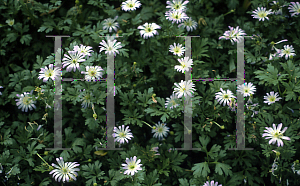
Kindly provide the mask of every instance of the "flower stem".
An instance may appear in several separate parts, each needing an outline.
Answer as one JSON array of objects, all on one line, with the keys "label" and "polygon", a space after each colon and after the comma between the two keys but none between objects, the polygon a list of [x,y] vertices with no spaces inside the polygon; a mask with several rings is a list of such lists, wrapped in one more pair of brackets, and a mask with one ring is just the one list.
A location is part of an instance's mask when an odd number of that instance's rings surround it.
[{"label": "flower stem", "polygon": [[220,126],[219,124],[214,121],[211,121],[214,123],[222,129],[226,128],[223,126],[225,125]]},{"label": "flower stem", "polygon": [[155,127],[153,127],[149,124],[143,121],[141,122],[143,122],[149,126],[149,127],[153,129]]},{"label": "flower stem", "polygon": [[37,153],[38,156],[50,167],[51,167],[41,156]]}]

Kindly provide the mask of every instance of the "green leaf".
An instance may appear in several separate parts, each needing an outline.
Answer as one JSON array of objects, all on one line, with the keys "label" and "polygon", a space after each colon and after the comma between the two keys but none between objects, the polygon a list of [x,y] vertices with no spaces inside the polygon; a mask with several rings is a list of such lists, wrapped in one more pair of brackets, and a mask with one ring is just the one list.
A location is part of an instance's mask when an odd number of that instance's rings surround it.
[{"label": "green leaf", "polygon": [[[278,71],[275,67],[270,64],[267,65],[267,70],[258,70],[254,72],[256,75],[255,77],[260,79],[259,85],[264,84],[268,86],[269,85],[274,84],[272,85],[277,86],[278,84]],[[263,69],[262,67],[261,69]]]},{"label": "green leaf", "polygon": [[217,157],[218,155],[219,150],[220,152],[221,147],[222,146],[218,145],[214,144],[208,153],[209,156],[213,159]]},{"label": "green leaf", "polygon": [[92,184],[97,182],[97,180],[104,179],[103,175],[105,174],[103,170],[102,172],[100,169],[102,165],[103,164],[98,161],[100,160],[98,160],[93,164],[89,163],[88,165],[83,165],[82,168],[83,173],[83,177],[87,179],[86,184],[88,186],[92,186]]},{"label": "green leaf", "polygon": [[141,14],[140,12],[139,14],[137,14],[135,18],[132,19],[132,24],[135,25],[140,25],[138,24],[142,23]]},{"label": "green leaf", "polygon": [[200,176],[204,177],[207,177],[208,173],[210,173],[210,170],[208,166],[208,164],[206,161],[202,163],[198,163],[193,166],[192,169],[194,171],[193,174],[195,178],[202,177]]},{"label": "green leaf", "polygon": [[150,19],[150,18],[154,16],[153,12],[153,8],[152,7],[148,7],[144,6],[142,9],[140,15],[141,13],[141,19],[145,21]]},{"label": "green leaf", "polygon": [[29,46],[30,46],[30,42],[32,39],[31,35],[29,34],[25,34],[27,35],[23,35],[20,40],[21,44],[24,44],[24,41],[26,45]]},{"label": "green leaf", "polygon": [[232,175],[232,171],[230,169],[232,168],[228,165],[223,163],[218,162],[216,163],[215,172],[219,174],[219,175],[223,175],[223,173],[224,171],[224,175],[228,176],[229,175],[231,176]]},{"label": "green leaf", "polygon": [[[146,181],[144,181],[147,186],[153,186],[156,181],[157,182],[159,179],[159,174],[158,176],[157,171],[155,168],[155,170],[147,175],[145,173],[145,177],[144,180]],[[163,185],[160,183],[156,183],[155,185],[160,186],[158,185]]]},{"label": "green leaf", "polygon": [[6,35],[6,41],[13,42],[17,39],[18,35],[17,33],[10,33]]}]

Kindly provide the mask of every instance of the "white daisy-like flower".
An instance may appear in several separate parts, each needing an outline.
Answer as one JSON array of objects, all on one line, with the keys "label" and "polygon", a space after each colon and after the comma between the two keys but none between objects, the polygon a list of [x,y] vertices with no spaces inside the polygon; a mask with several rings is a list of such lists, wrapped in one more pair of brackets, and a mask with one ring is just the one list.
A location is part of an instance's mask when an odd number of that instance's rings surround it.
[{"label": "white daisy-like flower", "polygon": [[176,47],[176,43],[175,42],[173,47],[173,45],[170,45],[169,51],[173,53],[174,55],[178,55],[179,56],[183,55],[184,51],[185,51],[185,47],[183,47],[181,46],[183,45],[178,43]]},{"label": "white daisy-like flower", "polygon": [[189,95],[191,98],[194,90],[195,92],[195,88],[192,88],[195,86],[190,79],[189,81],[188,79],[188,82],[181,80],[181,83],[177,84],[178,83],[174,83],[176,87],[173,92],[174,93],[176,94],[177,98],[182,98],[180,97],[185,96]]},{"label": "white daisy-like flower", "polygon": [[109,32],[113,32],[112,31],[113,28],[117,33],[117,29],[119,26],[117,22],[115,24],[115,22],[118,17],[117,15],[114,19],[109,18],[105,19],[103,24],[104,26],[103,25],[103,30],[109,30]]},{"label": "white daisy-like flower", "polygon": [[188,57],[183,57],[185,58],[178,59],[178,60],[180,64],[181,65],[177,65],[174,67],[177,71],[181,71],[183,74],[185,71],[189,71],[193,64],[193,60]]},{"label": "white daisy-like flower", "polygon": [[124,170],[125,169],[127,170],[123,173],[129,175],[130,173],[132,177],[136,172],[137,174],[138,170],[142,170],[141,166],[143,165],[139,163],[142,161],[139,158],[138,161],[136,156],[135,155],[132,159],[132,157],[129,159],[130,158],[126,158],[126,164],[122,164]]},{"label": "white daisy-like flower", "polygon": [[290,13],[293,13],[291,15],[292,17],[296,15],[300,14],[300,3],[298,2],[294,3],[296,2],[291,2],[291,3],[288,8]]},{"label": "white daisy-like flower", "polygon": [[183,0],[173,0],[172,2],[170,1],[165,2],[169,5],[165,7],[167,8],[171,8],[173,10],[186,11],[186,7],[185,5],[190,1],[185,1],[182,3]]},{"label": "white daisy-like flower", "polygon": [[236,90],[244,95],[244,97],[250,96],[250,94],[254,94],[254,93],[256,90],[255,86],[253,86],[253,83],[249,82],[248,84],[247,82],[241,85],[238,85],[237,89],[239,90]]},{"label": "white daisy-like flower", "polygon": [[58,158],[56,158],[56,160],[58,163],[58,165],[57,165],[53,163],[52,162],[52,166],[56,168],[49,173],[49,174],[53,174],[53,177],[55,177],[55,180],[59,182],[60,182],[62,178],[63,183],[64,181],[69,182],[70,180],[71,179],[76,180],[76,176],[78,176],[77,172],[74,171],[80,171],[80,168],[74,168],[78,166],[81,165],[76,163],[78,162],[66,162],[65,164],[62,157]]},{"label": "white daisy-like flower", "polygon": [[271,94],[267,93],[267,96],[263,96],[265,97],[263,98],[267,100],[263,102],[266,103],[268,103],[268,105],[275,103],[275,102],[280,100],[281,99],[283,98],[279,97],[277,99],[278,93],[277,91],[274,95],[274,91],[273,91],[271,92],[269,93]]},{"label": "white daisy-like flower", "polygon": [[93,52],[95,51],[91,50],[93,48],[89,46],[85,46],[81,44],[80,43],[80,48],[78,45],[74,46],[74,50],[73,48],[74,51],[79,53],[83,55],[84,56],[90,56],[93,55],[89,52]]},{"label": "white daisy-like flower", "polygon": [[[90,105],[92,106],[92,102],[91,99],[93,96],[92,92],[88,93],[84,90],[86,89],[83,89],[83,91],[78,97],[84,96],[83,97],[79,99],[82,101],[82,108],[86,108],[91,106]],[[80,92],[82,91],[80,90],[79,90]]]},{"label": "white daisy-like flower", "polygon": [[172,23],[176,22],[177,24],[180,23],[185,20],[189,18],[185,13],[185,12],[178,10],[169,10],[171,11],[167,11],[165,14],[167,20],[172,21]]},{"label": "white daisy-like flower", "polygon": [[[0,86],[0,88],[3,88],[3,86]],[[2,95],[2,92],[0,92],[0,95]]]},{"label": "white daisy-like flower", "polygon": [[291,46],[287,45],[284,45],[284,49],[280,50],[279,56],[282,57],[285,55],[285,58],[286,60],[292,56],[294,56],[297,54],[293,53],[296,51],[294,50],[292,44]]},{"label": "white daisy-like flower", "polygon": [[65,57],[62,59],[63,63],[62,64],[64,69],[66,65],[67,66],[69,66],[66,69],[67,72],[71,72],[74,67],[74,72],[76,71],[76,67],[80,72],[81,70],[79,64],[79,62],[81,62],[85,61],[83,54],[79,53],[75,51],[68,51],[69,55],[64,54]]},{"label": "white daisy-like flower", "polygon": [[267,18],[268,15],[273,13],[271,9],[267,11],[266,12],[266,8],[262,7],[261,8],[259,7],[258,6],[257,10],[251,12],[255,14],[250,15],[254,17],[252,18],[259,19],[260,22],[261,20],[264,21],[265,19],[269,20],[268,16]]},{"label": "white daisy-like flower", "polygon": [[6,21],[6,22],[9,26],[13,26],[14,24],[14,19],[9,19],[7,20]]},{"label": "white daisy-like flower", "polygon": [[221,92],[216,93],[216,98],[220,105],[221,104],[222,104],[223,101],[223,106],[228,105],[228,107],[231,100],[231,98],[236,98],[233,94],[228,88],[226,93],[226,91],[225,91],[221,88],[220,87]]},{"label": "white daisy-like flower", "polygon": [[140,1],[134,0],[127,0],[126,2],[122,2],[122,10],[127,11],[132,11],[137,9],[135,8],[139,8],[141,5]]},{"label": "white daisy-like flower", "polygon": [[104,50],[105,50],[105,54],[109,53],[110,54],[114,54],[115,57],[117,52],[119,55],[119,53],[118,49],[122,48],[121,43],[122,42],[117,42],[117,41],[115,38],[112,42],[111,39],[108,39],[107,44],[106,41],[102,40],[102,42],[100,42],[100,45],[103,45],[98,47],[100,47],[100,52]]},{"label": "white daisy-like flower", "polygon": [[230,30],[229,31],[225,31],[224,35],[218,38],[220,39],[218,40],[222,39],[226,39],[226,40],[230,39],[230,40],[233,45],[235,41],[236,42],[239,43],[241,40],[244,34],[245,36],[246,34],[243,30],[239,29],[239,26],[238,26],[235,28],[234,28],[230,26],[228,26]]},{"label": "white daisy-like flower", "polygon": [[159,35],[158,31],[154,29],[161,29],[161,27],[155,23],[146,23],[142,26],[143,25],[138,26],[137,30],[138,29],[142,29],[140,31],[141,37],[142,35],[144,39],[147,39],[149,37],[153,37],[153,35]]},{"label": "white daisy-like flower", "polygon": [[183,23],[179,24],[178,27],[182,27],[182,26],[187,29],[188,32],[195,30],[196,30],[197,25],[198,25],[196,21],[192,20],[192,18],[190,18],[188,19],[183,21]]},{"label": "white daisy-like flower", "polygon": [[218,182],[214,183],[214,181],[208,182],[210,181],[206,181],[206,183],[202,186],[222,186],[222,184],[218,185]]},{"label": "white daisy-like flower", "polygon": [[179,104],[178,105],[177,100],[178,100],[175,94],[174,93],[169,97],[171,98],[166,98],[165,108],[168,108],[173,109],[173,107],[176,108]]},{"label": "white daisy-like flower", "polygon": [[131,132],[129,131],[132,131],[128,128],[130,127],[128,125],[125,129],[124,127],[126,126],[123,125],[121,126],[118,127],[120,128],[114,127],[114,130],[112,131],[116,132],[111,135],[116,139],[114,139],[115,143],[116,141],[120,143],[120,144],[124,144],[124,142],[125,140],[128,144],[128,138],[130,141],[132,137],[133,139],[133,136]]},{"label": "white daisy-like flower", "polygon": [[25,92],[22,94],[21,95],[17,94],[15,95],[20,98],[15,100],[17,102],[16,104],[18,107],[18,109],[22,108],[23,113],[24,111],[24,109],[26,113],[27,112],[29,107],[30,110],[33,110],[34,107],[36,110],[36,106],[34,104],[37,102],[32,100],[32,95],[31,97],[33,90],[29,93],[30,92]]},{"label": "white daisy-like flower", "polygon": [[86,66],[86,72],[82,71],[81,74],[85,74],[85,79],[90,81],[93,80],[100,79],[100,76],[102,79],[102,72],[100,72],[104,70],[99,66]]},{"label": "white daisy-like flower", "polygon": [[169,127],[167,127],[165,123],[160,123],[160,121],[156,124],[155,125],[155,129],[152,129],[152,133],[154,133],[153,137],[158,138],[160,140],[164,139],[163,138],[163,137],[167,137],[167,132],[169,131]]},{"label": "white daisy-like flower", "polygon": [[277,125],[273,124],[273,128],[269,127],[264,127],[267,129],[263,131],[267,133],[264,133],[262,136],[262,137],[269,136],[264,139],[268,139],[272,138],[271,139],[269,142],[269,144],[275,144],[277,140],[278,147],[281,146],[283,147],[283,143],[282,139],[286,140],[290,140],[290,138],[285,136],[283,136],[283,134],[287,129],[287,127],[285,127],[281,132],[282,124],[283,123],[280,123],[277,128],[276,130],[276,126]]},{"label": "white daisy-like flower", "polygon": [[45,68],[41,68],[41,69],[38,79],[42,79],[43,77],[43,82],[45,82],[50,78],[54,81],[57,76],[58,78],[61,73],[60,69],[57,67],[56,66],[53,70],[53,64],[49,64],[49,69],[46,65]]}]

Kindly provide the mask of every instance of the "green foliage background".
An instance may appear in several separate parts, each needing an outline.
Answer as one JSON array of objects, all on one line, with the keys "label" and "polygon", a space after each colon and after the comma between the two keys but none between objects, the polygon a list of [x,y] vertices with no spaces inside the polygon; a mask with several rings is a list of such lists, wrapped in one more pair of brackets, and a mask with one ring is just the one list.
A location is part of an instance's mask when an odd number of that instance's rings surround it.
[{"label": "green foliage background", "polygon": [[[290,17],[287,7],[283,7],[283,15],[270,15],[270,20],[260,21],[252,18],[250,12],[261,6],[277,10],[276,6],[270,7],[269,1],[207,0],[191,0],[187,5],[187,15],[198,22],[197,29],[190,33],[167,20],[165,16],[166,8],[166,1],[153,0],[140,0],[142,6],[135,11],[125,12],[120,9],[122,1],[88,0],[70,1],[48,0],[1,0],[0,5],[0,85],[4,87],[0,99],[0,162],[3,168],[0,174],[0,181],[8,185],[59,185],[52,177],[43,162],[37,155],[38,152],[49,164],[56,163],[55,158],[63,157],[65,161],[80,163],[78,180],[64,185],[141,185],[145,186],[172,185],[203,185],[206,180],[215,180],[224,186],[245,185],[286,185],[287,178],[290,185],[299,185],[299,175],[292,173],[291,166],[299,156],[299,130],[300,54],[300,17]],[[117,124],[129,125],[134,137],[128,144],[122,145],[124,151],[110,151],[99,153],[96,148],[105,148],[106,114],[104,109],[106,104],[106,84],[94,82],[63,82],[63,147],[73,149],[69,151],[47,151],[43,149],[53,147],[53,107],[46,110],[44,101],[53,102],[53,80],[45,83],[37,79],[40,69],[54,62],[54,39],[45,35],[67,35],[71,37],[62,39],[62,46],[64,54],[78,44],[93,46],[94,53],[89,59],[81,64],[81,69],[91,64],[101,66],[106,73],[106,55],[99,52],[99,44],[108,32],[102,29],[104,19],[117,17],[120,27],[118,31],[123,48],[115,59],[115,83],[116,87],[115,106],[115,113]],[[171,110],[164,107],[166,98],[170,96],[174,87],[174,83],[184,79],[184,75],[175,71],[173,66],[178,63],[175,57],[168,52],[170,44],[177,43],[184,44],[184,39],[174,36],[179,35],[200,35],[200,38],[192,38],[193,78],[236,78],[236,46],[227,41],[218,39],[229,27],[240,26],[248,35],[255,35],[253,39],[245,38],[245,81],[254,83],[257,90],[253,97],[253,103],[259,103],[258,114],[251,117],[253,111],[245,110],[246,148],[255,148],[251,151],[229,151],[236,145],[235,128],[236,118],[235,113],[217,103],[214,96],[222,87],[236,93],[236,82],[221,81],[205,82],[196,81],[196,91],[193,100],[193,147],[203,149],[199,151],[167,151],[171,148],[183,147],[183,105]],[[283,134],[290,137],[292,141],[285,141],[284,146],[269,145],[267,140],[261,137],[264,129],[273,124],[281,123],[289,129]],[[45,90],[44,94],[32,93],[38,97],[35,110],[23,113],[16,105],[16,95],[34,90],[36,86]],[[270,42],[276,42],[288,38],[288,42],[277,44],[276,48],[282,48],[285,44],[293,45],[297,55],[288,61],[283,58],[268,59],[271,49]],[[161,142],[152,137],[151,129],[143,121],[152,125],[160,121],[165,122],[174,133]],[[143,169],[133,177],[122,174],[121,164],[125,163],[125,159],[134,156],[142,160]],[[161,26],[158,35],[145,40],[141,37],[137,27],[147,22],[153,22]],[[92,99],[98,119],[94,121],[92,108],[82,109],[80,99],[82,89],[94,93]],[[278,92],[283,99],[271,105],[264,103],[263,96],[271,91]],[[272,149],[281,153],[275,177],[269,172],[276,156]],[[69,73],[63,70],[63,77],[83,77],[78,71]],[[159,145],[159,155],[155,155],[151,148]],[[225,126],[224,131],[212,123],[213,121]],[[35,122],[44,126],[37,132],[37,126],[31,123]],[[279,0],[280,5],[290,5],[287,1]],[[11,27],[5,21],[14,19],[14,23]],[[152,101],[152,94],[156,94],[157,104]],[[46,120],[41,119],[47,113]]]}]

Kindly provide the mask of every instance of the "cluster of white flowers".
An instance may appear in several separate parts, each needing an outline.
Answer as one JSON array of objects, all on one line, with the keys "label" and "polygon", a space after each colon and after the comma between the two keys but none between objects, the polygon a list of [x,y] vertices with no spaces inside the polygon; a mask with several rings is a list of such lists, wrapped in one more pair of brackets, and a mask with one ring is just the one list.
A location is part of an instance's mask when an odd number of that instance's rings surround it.
[{"label": "cluster of white flowers", "polygon": [[177,26],[180,27],[184,27],[189,32],[195,30],[196,30],[197,24],[198,23],[191,18],[186,15],[186,11],[187,9],[186,5],[187,5],[189,1],[187,1],[181,2],[184,0],[171,0],[173,1],[168,1],[165,3],[169,4],[165,7],[169,9],[165,14],[167,20],[172,21],[172,23],[181,23]]}]

